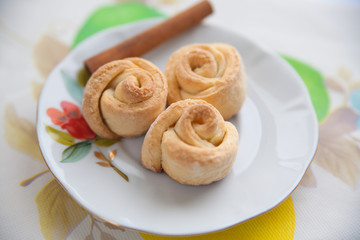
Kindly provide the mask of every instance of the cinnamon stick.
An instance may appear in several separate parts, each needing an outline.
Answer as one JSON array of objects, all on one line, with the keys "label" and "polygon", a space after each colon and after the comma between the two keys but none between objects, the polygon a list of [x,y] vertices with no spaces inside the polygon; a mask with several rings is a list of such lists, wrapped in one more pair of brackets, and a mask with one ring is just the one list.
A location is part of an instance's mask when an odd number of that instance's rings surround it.
[{"label": "cinnamon stick", "polygon": [[91,74],[101,66],[111,61],[128,57],[139,57],[162,43],[172,38],[188,29],[197,25],[207,16],[213,12],[211,4],[206,0],[204,0],[188,9],[139,34],[136,35],[115,46],[108,49],[84,61],[84,64]]}]

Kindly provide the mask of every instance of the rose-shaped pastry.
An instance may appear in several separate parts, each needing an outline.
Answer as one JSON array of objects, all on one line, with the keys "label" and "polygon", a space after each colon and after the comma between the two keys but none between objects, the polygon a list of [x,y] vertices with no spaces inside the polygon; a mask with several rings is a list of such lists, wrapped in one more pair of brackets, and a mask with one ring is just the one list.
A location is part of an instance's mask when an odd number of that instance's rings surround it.
[{"label": "rose-shaped pastry", "polygon": [[185,99],[201,99],[207,101],[217,108],[225,119],[228,119],[237,113],[241,107],[245,99],[246,91],[246,78],[242,61],[236,49],[229,45],[220,43],[214,44],[195,44],[186,46],[181,48],[172,54],[166,66],[164,73],[167,79],[169,88],[168,103],[169,104]]},{"label": "rose-shaped pastry", "polygon": [[189,99],[176,102],[171,105],[163,112],[156,119],[145,136],[141,153],[141,162],[144,167],[156,172],[161,172],[162,169],[172,178],[180,183],[194,185],[208,184],[221,179],[229,173],[235,160],[238,146],[238,134],[234,125],[229,122],[224,121],[218,110],[210,104],[202,100],[197,100]]},{"label": "rose-shaped pastry", "polygon": [[158,68],[147,60],[139,58],[126,58],[128,59],[119,60],[108,63],[99,68],[91,77],[87,83],[84,92],[82,109],[85,119],[92,130],[98,135],[104,138],[133,137],[140,135],[147,131],[150,125],[161,112],[165,109],[167,93],[167,83],[164,76]]}]

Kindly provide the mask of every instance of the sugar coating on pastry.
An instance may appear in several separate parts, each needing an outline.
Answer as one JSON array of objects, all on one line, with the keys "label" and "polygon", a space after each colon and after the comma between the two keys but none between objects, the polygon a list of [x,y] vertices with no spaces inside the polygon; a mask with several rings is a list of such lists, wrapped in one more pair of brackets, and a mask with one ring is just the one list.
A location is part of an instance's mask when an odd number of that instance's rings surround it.
[{"label": "sugar coating on pastry", "polygon": [[235,127],[232,123],[225,121],[217,109],[206,101],[200,100],[187,99],[179,101],[170,105],[165,111],[160,114],[152,124],[145,136],[141,152],[141,162],[144,167],[156,172],[160,172],[163,170],[173,179],[179,183],[191,185],[202,185],[217,181],[225,177],[230,171],[236,158],[238,146],[238,133]]},{"label": "sugar coating on pastry", "polygon": [[246,77],[242,60],[237,50],[230,45],[222,43],[216,43],[212,44],[194,44],[185,46],[173,53],[169,59],[164,72],[167,79],[169,88],[168,103],[169,104],[185,99],[201,99],[210,103],[220,111],[225,120],[230,118],[238,112],[243,104],[246,96]]},{"label": "sugar coating on pastry", "polygon": [[167,95],[167,83],[163,74],[153,63],[141,58],[128,58],[126,59],[113,61],[104,65],[94,72],[85,87],[82,106],[83,114],[85,119],[92,130],[98,135],[104,138],[133,137],[145,133],[156,118],[165,108]]}]

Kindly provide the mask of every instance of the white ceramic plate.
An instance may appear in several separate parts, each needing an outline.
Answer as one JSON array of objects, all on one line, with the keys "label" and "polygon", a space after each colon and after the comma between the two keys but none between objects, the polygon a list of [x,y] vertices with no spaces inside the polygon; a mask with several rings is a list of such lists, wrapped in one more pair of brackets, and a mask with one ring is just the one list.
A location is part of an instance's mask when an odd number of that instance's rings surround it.
[{"label": "white ceramic plate", "polygon": [[[83,66],[83,60],[157,23],[160,20],[148,20],[103,31],[79,45],[53,71],[46,82],[39,101],[37,129],[41,150],[50,170],[70,195],[90,212],[103,219],[123,227],[151,233],[169,235],[188,235],[205,233],[223,229],[246,220],[270,210],[289,196],[299,183],[312,160],[317,144],[318,135],[317,120],[307,91],[301,79],[291,67],[277,55],[243,36],[234,34],[217,27],[205,25],[199,26],[153,50],[143,57],[155,63],[162,71],[172,52],[186,44],[199,43],[226,42],[236,47],[242,56],[248,78],[248,94],[243,108],[231,121],[238,129],[240,140],[236,162],[230,174],[222,180],[212,184],[198,187],[182,185],[172,180],[164,173],[154,173],[142,167],[140,163],[140,153],[143,137],[124,139],[109,147],[100,147],[90,141],[87,154],[79,161],[67,163],[61,162],[63,150],[69,147],[55,141],[46,130],[46,126],[65,132],[65,130],[53,124],[46,112],[50,108],[60,108],[60,102],[64,100],[80,105],[76,91],[82,91],[76,85],[76,74]],[[106,155],[114,150],[118,150],[113,163],[130,178],[128,183],[111,168],[99,166],[96,162],[102,162],[94,156],[94,151],[101,151]]]}]

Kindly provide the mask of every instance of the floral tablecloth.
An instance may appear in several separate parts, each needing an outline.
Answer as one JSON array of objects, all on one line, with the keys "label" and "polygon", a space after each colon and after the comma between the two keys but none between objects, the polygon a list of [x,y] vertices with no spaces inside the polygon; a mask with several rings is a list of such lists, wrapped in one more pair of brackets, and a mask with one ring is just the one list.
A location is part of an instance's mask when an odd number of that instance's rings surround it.
[{"label": "floral tablecloth", "polygon": [[[303,79],[309,91],[319,122],[319,146],[313,162],[299,186],[290,197],[269,212],[223,231],[204,235],[174,238],[179,239],[360,239],[360,46],[360,2],[333,0],[300,1],[262,0],[247,1],[213,0],[215,13],[206,19],[206,24],[212,24],[247,35],[275,50],[291,64]],[[186,0],[155,0],[131,2],[90,0],[86,1],[41,1],[1,0],[0,5],[0,37],[1,115],[0,222],[0,239],[174,239],[170,237],[159,236],[118,228],[108,223],[101,222],[78,205],[55,181],[44,163],[38,147],[35,125],[36,119],[36,107],[41,88],[50,71],[80,42],[93,34],[106,28],[146,18],[173,15],[196,1]]]}]

